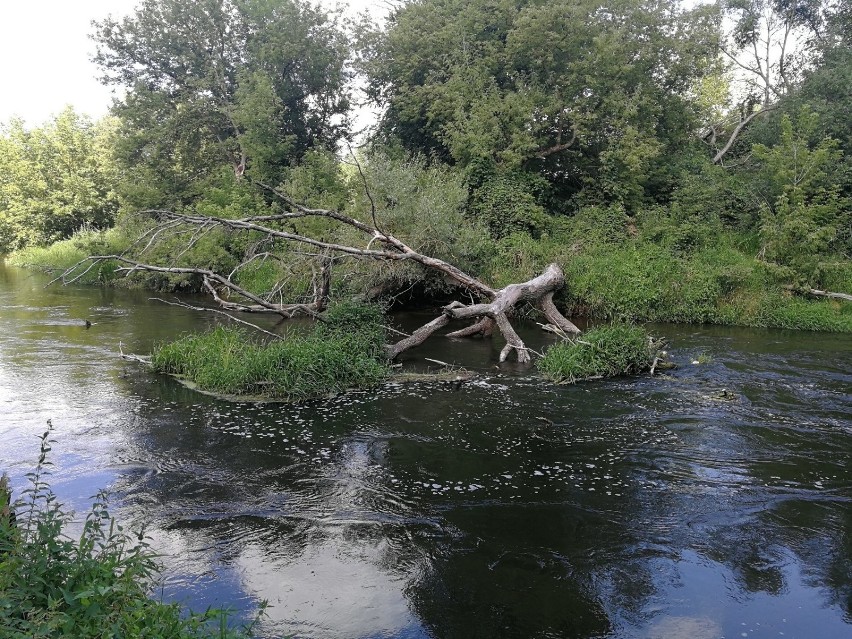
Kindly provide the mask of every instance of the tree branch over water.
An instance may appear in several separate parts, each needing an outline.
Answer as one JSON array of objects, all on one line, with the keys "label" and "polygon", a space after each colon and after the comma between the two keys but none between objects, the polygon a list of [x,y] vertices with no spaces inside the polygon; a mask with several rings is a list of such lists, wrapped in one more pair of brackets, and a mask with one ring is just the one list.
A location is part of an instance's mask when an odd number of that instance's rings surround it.
[{"label": "tree branch over water", "polygon": [[[374,213],[370,214],[371,225],[336,210],[309,207],[297,202],[285,192],[258,182],[261,188],[275,196],[287,209],[283,213],[234,219],[161,210],[152,210],[140,212],[156,219],[158,223],[139,237],[134,245],[145,244],[140,253],[146,253],[159,239],[183,232],[191,231],[190,246],[199,240],[200,232],[216,227],[237,233],[256,233],[266,239],[319,248],[321,253],[315,256],[320,266],[314,271],[313,300],[305,303],[279,303],[254,293],[233,281],[233,276],[256,257],[251,255],[225,275],[208,268],[177,265],[162,266],[119,254],[89,256],[68,269],[57,279],[67,284],[75,282],[96,265],[108,261],[118,262],[117,272],[129,275],[139,271],[198,276],[204,288],[222,309],[235,312],[272,313],[288,318],[301,314],[315,317],[325,309],[330,291],[333,260],[340,257],[389,262],[412,261],[428,271],[437,272],[471,297],[470,303],[454,302],[444,307],[440,315],[410,335],[385,347],[390,359],[423,342],[452,321],[473,319],[473,325],[451,332],[452,337],[490,336],[496,326],[507,342],[500,355],[500,361],[506,361],[514,351],[519,362],[530,362],[528,349],[512,326],[511,317],[520,305],[528,304],[538,309],[550,323],[566,333],[580,333],[579,329],[560,313],[553,302],[553,294],[565,285],[564,273],[558,264],[551,264],[538,276],[528,281],[496,289],[449,262],[418,251],[399,238],[379,228]],[[304,218],[321,218],[356,231],[366,241],[363,246],[330,241],[309,234],[281,228],[281,224]]]}]

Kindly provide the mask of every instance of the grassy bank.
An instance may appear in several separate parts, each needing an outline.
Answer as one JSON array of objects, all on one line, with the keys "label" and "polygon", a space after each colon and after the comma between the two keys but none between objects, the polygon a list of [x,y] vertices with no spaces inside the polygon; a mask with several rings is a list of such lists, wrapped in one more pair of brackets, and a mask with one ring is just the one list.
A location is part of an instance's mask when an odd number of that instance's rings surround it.
[{"label": "grassy bank", "polygon": [[[852,332],[852,304],[843,301],[807,298],[784,289],[808,281],[826,289],[849,293],[852,289],[852,264],[847,260],[822,261],[812,265],[813,279],[804,280],[800,272],[757,257],[762,247],[757,237],[714,222],[660,222],[659,216],[630,221],[619,210],[588,206],[569,218],[551,218],[536,238],[520,232],[498,239],[479,237],[477,257],[466,257],[474,273],[498,286],[526,280],[538,274],[549,262],[558,261],[566,271],[567,285],[556,301],[569,316],[611,321],[701,323],[823,331]],[[28,248],[9,257],[12,264],[53,271],[64,269],[90,254],[118,252],[130,244],[126,235],[117,229],[102,232],[82,231],[72,238],[44,248]],[[407,290],[419,283],[426,292],[447,284],[419,273],[409,265],[354,261],[333,273],[333,290],[341,296],[362,294],[369,289]],[[296,297],[310,288],[312,263],[285,253],[283,261],[254,261],[235,275],[238,283],[259,295],[274,289],[283,278],[287,295]],[[131,278],[114,279],[114,265],[105,263],[91,270],[82,280],[91,283],[111,282],[160,290],[186,290],[197,284],[190,276],[136,272]],[[238,261],[224,249],[224,238],[209,236],[205,245],[180,258],[190,263],[227,273]],[[434,290],[438,296],[452,291]]]},{"label": "grassy bank", "polygon": [[312,332],[304,335],[291,334],[284,339],[261,343],[243,329],[220,327],[208,333],[188,335],[157,348],[151,360],[155,370],[185,378],[197,385],[200,389],[226,395],[249,395],[297,401],[338,392],[355,387],[369,387],[387,378],[390,372],[383,354],[384,334],[381,324],[381,310],[376,307],[343,304],[331,309],[322,323],[318,323]]},{"label": "grassy bank", "polygon": [[50,429],[42,435],[40,459],[21,498],[12,507],[17,516],[10,522],[9,512],[0,512],[0,634],[7,639],[96,639],[112,637],[126,639],[238,639],[252,636],[251,629],[230,629],[225,611],[211,609],[203,614],[184,613],[178,605],[157,601],[149,596],[160,574],[156,556],[141,536],[130,536],[109,514],[107,496],[102,492],[95,497],[78,540],[72,540],[64,533],[73,516],[58,503],[48,481]]},{"label": "grassy bank", "polygon": [[[73,266],[90,255],[121,254],[131,243],[120,229],[114,228],[106,230],[82,229],[68,239],[59,241],[47,246],[31,246],[10,254],[6,261],[11,265],[58,274]],[[96,266],[86,273],[79,281],[86,284],[102,284],[113,280],[116,264],[104,263]]]},{"label": "grassy bank", "polygon": [[[558,261],[566,271],[566,287],[556,300],[569,316],[611,321],[699,323],[821,331],[852,332],[852,303],[837,300],[809,299],[785,290],[785,286],[799,281],[795,273],[772,263],[754,259],[758,250],[742,237],[710,228],[700,230],[702,239],[683,247],[672,246],[667,237],[652,239],[641,234],[631,238],[620,224],[607,237],[605,225],[594,226],[580,214],[574,221],[576,228],[535,239],[522,235],[514,235],[501,241],[491,270],[498,285],[524,280],[539,272],[551,261]],[[852,262],[825,264],[824,287],[842,292],[852,291]]]}]

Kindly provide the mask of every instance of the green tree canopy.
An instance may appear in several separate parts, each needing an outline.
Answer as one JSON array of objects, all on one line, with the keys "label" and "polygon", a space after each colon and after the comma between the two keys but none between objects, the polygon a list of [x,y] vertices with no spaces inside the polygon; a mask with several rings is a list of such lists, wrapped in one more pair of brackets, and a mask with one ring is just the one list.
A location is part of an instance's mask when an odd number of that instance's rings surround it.
[{"label": "green tree canopy", "polygon": [[96,62],[102,67],[104,83],[127,87],[127,97],[114,106],[123,123],[120,158],[136,171],[136,182],[154,186],[131,190],[131,201],[149,204],[166,194],[174,200],[193,196],[200,182],[230,165],[239,176],[245,171],[265,179],[282,167],[298,161],[310,148],[332,148],[346,130],[349,105],[346,63],[349,47],[336,19],[300,0],[143,0],[134,14],[119,21],[109,18],[95,24]]},{"label": "green tree canopy", "polygon": [[45,244],[69,237],[73,232],[86,225],[102,228],[111,224],[118,207],[117,199],[112,189],[116,176],[111,154],[111,141],[117,122],[111,118],[95,124],[69,107],[44,126],[28,129],[21,120],[14,120],[0,129],[0,253],[26,246]]},{"label": "green tree canopy", "polygon": [[399,138],[411,151],[422,151],[465,166],[484,160],[509,169],[522,168],[542,174],[565,195],[591,185],[606,199],[634,202],[641,196],[641,183],[650,166],[693,139],[698,126],[698,109],[692,96],[693,85],[715,66],[719,12],[708,5],[684,11],[674,0],[616,0],[605,5],[591,1],[495,0],[423,0],[404,5],[393,14],[385,31],[365,39],[365,57],[371,98],[387,106],[383,130]]}]

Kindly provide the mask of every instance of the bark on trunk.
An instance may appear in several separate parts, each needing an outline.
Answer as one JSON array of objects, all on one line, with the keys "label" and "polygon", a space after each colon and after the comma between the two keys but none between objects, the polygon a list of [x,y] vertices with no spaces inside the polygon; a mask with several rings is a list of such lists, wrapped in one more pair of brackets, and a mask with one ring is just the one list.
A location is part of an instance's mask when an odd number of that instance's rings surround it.
[{"label": "bark on trunk", "polygon": [[443,308],[441,315],[415,331],[413,335],[388,346],[387,353],[392,360],[405,351],[421,344],[438,330],[448,325],[451,320],[476,319],[475,323],[465,328],[449,333],[449,337],[461,337],[490,334],[495,324],[507,342],[500,355],[500,362],[506,361],[513,351],[520,363],[530,362],[529,351],[511,324],[510,317],[518,304],[529,303],[541,310],[549,322],[565,332],[580,333],[579,329],[560,313],[553,302],[553,293],[564,286],[564,273],[557,264],[550,264],[540,276],[523,283],[510,285],[502,289],[495,291],[491,302],[467,305],[455,302]]}]

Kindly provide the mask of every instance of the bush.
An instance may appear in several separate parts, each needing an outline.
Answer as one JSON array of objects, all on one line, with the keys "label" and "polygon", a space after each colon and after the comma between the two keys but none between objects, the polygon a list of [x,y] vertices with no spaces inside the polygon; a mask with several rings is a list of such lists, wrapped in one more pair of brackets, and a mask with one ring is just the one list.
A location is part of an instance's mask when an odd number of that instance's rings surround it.
[{"label": "bush", "polygon": [[557,383],[573,383],[587,379],[639,374],[650,369],[657,353],[657,349],[647,332],[642,328],[626,324],[615,325],[593,329],[578,337],[566,340],[549,348],[537,364],[538,369],[547,377]]},{"label": "bush", "polygon": [[11,639],[60,638],[185,639],[250,637],[250,629],[236,630],[228,628],[226,611],[210,610],[203,614],[182,614],[179,606],[150,599],[148,595],[159,573],[154,554],[141,536],[129,536],[109,513],[106,493],[97,494],[85,520],[79,541],[75,543],[63,533],[73,517],[58,502],[47,481],[51,426],[41,437],[41,452],[36,470],[28,475],[29,487],[23,491],[23,499],[13,506],[18,512],[17,523],[10,523],[9,517],[0,517],[0,625],[2,636]]},{"label": "bush", "polygon": [[491,175],[473,189],[468,206],[473,218],[488,227],[492,238],[499,239],[516,232],[523,232],[537,238],[552,225],[553,220],[538,202],[536,195],[537,185],[533,176],[516,173]]},{"label": "bush", "polygon": [[204,390],[233,395],[253,395],[297,401],[343,391],[350,388],[371,386],[385,379],[390,373],[383,354],[384,340],[380,310],[373,307],[347,304],[330,309],[326,320],[306,335],[292,334],[283,339],[264,343],[257,342],[245,330],[220,327],[206,334],[188,335],[156,349],[152,361],[155,370],[185,378]]}]

